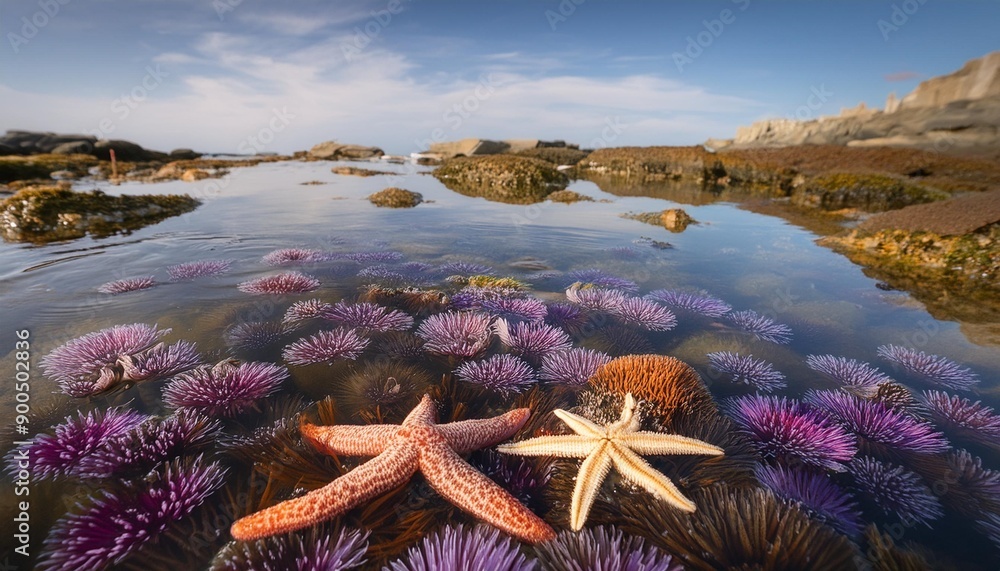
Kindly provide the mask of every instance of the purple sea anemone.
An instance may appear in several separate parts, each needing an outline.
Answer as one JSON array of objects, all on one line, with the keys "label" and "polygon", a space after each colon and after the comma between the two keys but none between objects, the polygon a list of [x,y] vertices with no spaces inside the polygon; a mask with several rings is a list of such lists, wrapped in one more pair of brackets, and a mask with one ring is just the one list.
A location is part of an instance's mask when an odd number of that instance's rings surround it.
[{"label": "purple sea anemone", "polygon": [[807,464],[836,471],[844,471],[843,463],[852,459],[857,451],[856,437],[849,433],[823,413],[795,400],[783,397],[748,395],[729,400],[727,408],[730,415],[750,437],[761,454],[767,458],[797,458]]},{"label": "purple sea anemone", "polygon": [[869,457],[857,457],[848,464],[848,470],[860,490],[864,492],[888,515],[897,514],[906,526],[921,523],[930,526],[930,522],[941,517],[943,513],[939,500],[923,482],[919,475],[901,466],[881,462]]},{"label": "purple sea anemone", "polygon": [[444,276],[459,275],[467,276],[478,275],[495,275],[495,270],[488,266],[480,264],[468,262],[452,262],[441,265],[437,269],[437,273]]},{"label": "purple sea anemone", "polygon": [[939,391],[923,391],[921,398],[930,411],[934,421],[941,427],[968,439],[988,445],[996,444],[1000,437],[1000,416],[995,415],[992,408],[982,405],[980,400],[975,402]]},{"label": "purple sea anemone", "polygon": [[498,354],[483,360],[467,362],[458,367],[455,372],[458,378],[463,381],[479,385],[485,388],[504,395],[520,392],[537,382],[535,372],[528,363],[515,356],[507,354]]},{"label": "purple sea anemone", "polygon": [[806,359],[807,366],[812,369],[843,385],[853,387],[866,393],[875,391],[878,385],[892,380],[889,377],[867,363],[861,361],[828,355],[809,355]]},{"label": "purple sea anemone", "polygon": [[[66,417],[64,422],[54,427],[54,434],[39,434],[33,438],[26,451],[29,457],[32,477],[38,479],[79,475],[80,462],[110,441],[119,437],[143,422],[147,417],[137,412],[120,408],[112,408],[105,411],[78,412],[76,417]],[[7,467],[16,474],[16,466],[12,463]]]},{"label": "purple sea anemone", "polygon": [[753,355],[741,355],[733,352],[723,351],[708,354],[710,365],[715,371],[730,377],[733,382],[752,386],[761,391],[769,392],[786,387],[785,375],[774,369],[773,365],[763,360],[753,358]]},{"label": "purple sea anemone", "polygon": [[544,303],[540,300],[533,298],[497,297],[492,299],[486,299],[481,302],[481,309],[490,314],[505,319],[527,321],[541,321],[547,313],[547,309]]},{"label": "purple sea anemone", "polygon": [[851,495],[833,482],[828,475],[807,470],[789,468],[781,466],[759,466],[756,471],[758,480],[781,498],[799,503],[822,520],[843,533],[853,536],[859,535],[863,527],[859,507]]},{"label": "purple sea anemone", "polygon": [[323,317],[343,326],[362,328],[372,331],[384,332],[389,331],[402,331],[410,329],[413,324],[413,317],[401,311],[391,309],[372,303],[365,302],[353,304],[345,303],[341,300],[324,313]]},{"label": "purple sea anemone", "polygon": [[919,421],[913,417],[877,401],[867,400],[851,394],[840,391],[808,391],[805,398],[808,402],[831,413],[845,428],[869,441],[899,449],[922,453],[932,453],[941,452],[948,449],[949,445],[943,434],[936,432],[931,424]]},{"label": "purple sea anemone", "polygon": [[585,308],[593,311],[614,312],[621,307],[628,298],[622,291],[611,289],[605,289],[588,287],[580,288],[574,286],[566,290],[566,296],[568,300]]},{"label": "purple sea anemone", "polygon": [[342,528],[337,536],[314,530],[304,537],[300,534],[289,534],[271,537],[251,542],[238,542],[227,545],[214,561],[210,571],[242,571],[250,569],[261,571],[339,571],[357,568],[365,563],[364,557],[368,547],[367,538],[371,532]]},{"label": "purple sea anemone", "polygon": [[731,311],[732,307],[723,301],[704,292],[693,293],[676,290],[659,289],[650,292],[645,298],[660,302],[672,307],[686,310],[714,318],[718,318]]},{"label": "purple sea anemone", "polygon": [[282,323],[270,322],[244,322],[232,326],[225,333],[224,338],[228,346],[238,349],[247,350],[258,350],[266,348],[282,340],[288,331]]},{"label": "purple sea anemone", "polygon": [[360,252],[349,254],[345,257],[356,262],[361,263],[391,262],[400,260],[404,257],[402,253],[394,251],[374,251],[370,252]]},{"label": "purple sea anemone", "polygon": [[618,277],[596,268],[587,268],[589,269],[574,270],[569,272],[567,276],[572,283],[588,284],[600,288],[614,289],[629,292],[634,292],[638,290],[637,284],[633,281]]},{"label": "purple sea anemone", "polygon": [[602,366],[611,361],[611,357],[603,352],[580,348],[574,348],[569,350],[550,353],[543,358],[539,376],[543,380],[560,383],[579,385],[585,384],[594,373]]},{"label": "purple sea anemone", "polygon": [[431,571],[452,570],[475,571],[533,571],[537,562],[528,559],[521,552],[517,543],[501,533],[498,529],[485,526],[465,527],[460,524],[456,526],[448,526],[424,538],[419,545],[410,548],[404,558],[390,563],[383,571]]},{"label": "purple sea anemone", "polygon": [[237,286],[240,291],[253,294],[269,294],[273,295],[310,292],[319,288],[320,282],[315,278],[299,272],[286,272],[279,274],[273,275],[242,282]]},{"label": "purple sea anemone", "polygon": [[38,567],[43,570],[90,569],[103,569],[118,563],[169,528],[172,524],[186,517],[199,506],[223,484],[226,470],[216,463],[203,464],[200,457],[193,462],[185,464],[179,460],[167,464],[138,482],[126,484],[125,489],[120,491],[101,490],[85,505],[78,504],[75,511],[57,521],[44,543],[45,548]]},{"label": "purple sea anemone", "polygon": [[194,279],[200,277],[217,275],[228,272],[231,266],[232,260],[205,260],[179,264],[167,267],[167,272],[171,279],[175,281]]},{"label": "purple sea anemone", "polygon": [[311,299],[296,302],[291,305],[284,315],[282,322],[286,324],[297,324],[303,321],[316,318],[326,318],[333,307],[333,305],[322,301],[318,299]]},{"label": "purple sea anemone", "polygon": [[729,313],[727,317],[739,328],[755,336],[756,338],[778,344],[786,344],[790,342],[792,333],[790,328],[783,324],[778,323],[767,317],[750,310]]},{"label": "purple sea anemone", "polygon": [[193,413],[180,411],[164,418],[149,418],[126,432],[114,438],[107,439],[106,443],[80,461],[77,473],[84,478],[106,478],[130,474],[141,477],[161,462],[167,461],[200,448],[211,441],[221,427],[217,422]]},{"label": "purple sea anemone", "polygon": [[498,318],[493,325],[500,340],[513,354],[523,356],[530,359],[542,357],[552,352],[566,350],[572,347],[572,343],[568,335],[561,329],[538,322],[518,322],[510,323],[502,318]]},{"label": "purple sea anemone", "polygon": [[122,379],[128,381],[138,381],[167,378],[179,373],[193,368],[201,364],[201,360],[194,343],[180,341],[171,345],[160,343],[144,351],[131,355],[122,355],[117,362],[122,366]]},{"label": "purple sea anemone", "polygon": [[228,361],[223,361],[212,367],[203,366],[175,377],[163,390],[164,403],[173,408],[197,412],[213,417],[221,416],[231,418],[253,406],[259,400],[273,394],[288,377],[288,371],[283,367],[275,364],[262,362],[249,362],[236,365]]},{"label": "purple sea anemone", "polygon": [[285,347],[282,356],[289,364],[302,366],[341,359],[347,359],[354,360],[362,353],[369,343],[369,339],[360,336],[355,330],[340,328],[329,331],[321,331],[314,335],[299,340]]},{"label": "purple sea anemone", "polygon": [[577,331],[586,324],[587,318],[578,306],[568,303],[555,302],[547,305],[547,311],[544,321],[551,325],[559,327],[569,332]]},{"label": "purple sea anemone", "polygon": [[[46,375],[55,380],[65,392],[70,385],[93,383],[95,377],[101,374],[102,369],[113,366],[120,356],[134,354],[150,348],[157,343],[158,339],[170,331],[157,329],[155,325],[137,323],[129,325],[120,325],[94,332],[74,339],[55,349],[43,357],[40,364]],[[73,396],[87,396],[92,393],[84,391],[81,395],[69,393]]]},{"label": "purple sea anemone", "polygon": [[907,371],[932,383],[954,390],[969,390],[979,382],[978,374],[969,369],[961,366],[947,358],[900,346],[890,344],[878,347],[877,355],[882,358],[898,365]]},{"label": "purple sea anemone", "polygon": [[612,311],[617,316],[627,323],[631,323],[652,331],[667,331],[674,328],[677,323],[676,317],[670,310],[652,301],[642,298],[633,297],[626,299]]},{"label": "purple sea anemone", "polygon": [[261,260],[266,264],[274,266],[295,263],[307,263],[323,261],[330,259],[328,255],[318,250],[313,249],[291,248],[286,248],[273,251],[265,255]]},{"label": "purple sea anemone", "polygon": [[106,283],[98,287],[97,291],[101,293],[112,294],[118,294],[152,288],[157,284],[153,276],[144,276],[142,277],[126,278]]},{"label": "purple sea anemone", "polygon": [[535,549],[544,569],[551,571],[681,571],[685,568],[679,560],[651,545],[647,546],[643,538],[636,536],[626,537],[621,530],[613,527],[600,526],[595,528],[586,528],[578,532],[561,531],[554,540],[540,544]]},{"label": "purple sea anemone", "polygon": [[485,351],[491,338],[491,317],[482,313],[470,312],[446,312],[429,316],[418,328],[417,334],[425,340],[424,350],[432,354],[470,358],[480,355]]}]

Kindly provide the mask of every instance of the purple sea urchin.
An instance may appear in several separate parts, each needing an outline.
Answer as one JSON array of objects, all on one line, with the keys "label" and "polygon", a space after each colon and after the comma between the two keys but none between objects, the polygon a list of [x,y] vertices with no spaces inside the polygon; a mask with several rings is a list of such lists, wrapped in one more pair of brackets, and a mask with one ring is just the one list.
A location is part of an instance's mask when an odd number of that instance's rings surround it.
[{"label": "purple sea urchin", "polygon": [[790,328],[752,310],[746,310],[730,313],[726,316],[736,326],[759,339],[779,344],[786,344],[790,342],[792,332]]},{"label": "purple sea urchin", "polygon": [[463,381],[476,384],[503,395],[520,392],[537,382],[535,372],[528,363],[517,357],[507,354],[499,354],[480,361],[473,361],[467,362],[458,367],[455,372],[458,378]]},{"label": "purple sea urchin", "polygon": [[510,320],[533,321],[541,321],[547,313],[547,309],[544,303],[540,300],[528,297],[497,297],[490,299],[484,299],[480,305],[482,310],[494,316]]},{"label": "purple sea urchin", "polygon": [[280,341],[285,337],[287,331],[283,323],[269,322],[244,322],[233,325],[225,332],[224,337],[227,344],[231,347],[248,351],[264,349]]},{"label": "purple sea urchin", "polygon": [[413,285],[413,278],[392,270],[385,266],[378,265],[369,267],[363,268],[357,272],[357,276],[366,281],[367,284],[379,285],[383,287],[403,287]]},{"label": "purple sea urchin", "polygon": [[710,365],[717,372],[730,377],[733,382],[746,384],[767,392],[786,387],[785,374],[775,370],[771,364],[763,360],[753,358],[753,355],[741,355],[733,352],[723,351],[708,354]]},{"label": "purple sea urchin", "polygon": [[570,271],[567,276],[572,283],[589,284],[595,287],[625,291],[626,292],[634,292],[638,290],[637,284],[633,281],[615,276],[599,269],[593,268],[583,269]]},{"label": "purple sea urchin", "polygon": [[543,323],[525,322],[508,323],[506,319],[500,318],[495,321],[494,328],[500,340],[513,354],[532,359],[540,358],[552,352],[566,350],[572,347],[572,343],[568,335],[560,329]]},{"label": "purple sea urchin", "polygon": [[778,496],[794,502],[798,502],[825,522],[843,533],[853,536],[859,535],[863,526],[859,507],[850,494],[839,487],[826,474],[780,466],[759,466],[756,472],[758,480]]},{"label": "purple sea urchin", "polygon": [[333,309],[333,305],[322,301],[318,299],[312,299],[295,302],[291,305],[283,316],[282,322],[290,325],[294,325],[307,320],[317,318],[326,318],[331,310]]},{"label": "purple sea urchin", "polygon": [[319,280],[299,272],[286,272],[280,274],[272,275],[242,282],[237,286],[240,291],[253,294],[269,294],[273,295],[310,292],[319,288],[320,284]]},{"label": "purple sea urchin", "polygon": [[901,466],[881,462],[869,457],[857,457],[848,464],[848,469],[859,489],[864,492],[888,515],[897,514],[906,525],[921,523],[930,526],[930,522],[941,517],[943,510],[938,500],[917,474]]},{"label": "purple sea urchin", "polygon": [[578,287],[575,285],[566,290],[566,296],[568,300],[586,309],[594,311],[610,312],[612,313],[622,306],[628,298],[622,291],[611,289],[605,289],[589,287]]},{"label": "purple sea urchin", "polygon": [[622,303],[612,310],[614,314],[625,322],[637,325],[652,331],[667,331],[674,328],[677,323],[676,318],[670,310],[652,301],[642,298],[633,297],[625,299]]},{"label": "purple sea urchin", "polygon": [[213,276],[228,272],[232,264],[232,260],[205,260],[185,263],[166,267],[167,272],[171,279],[175,281],[195,279],[199,277]]},{"label": "purple sea urchin", "polygon": [[263,256],[262,261],[266,264],[274,266],[295,263],[307,263],[323,261],[329,259],[329,256],[318,250],[313,249],[291,248],[280,249],[275,250]]},{"label": "purple sea urchin", "polygon": [[969,390],[979,382],[978,375],[971,370],[943,357],[892,344],[878,347],[877,352],[878,356],[899,366],[907,371],[932,383],[954,390]]},{"label": "purple sea urchin", "polygon": [[403,260],[403,254],[395,251],[370,251],[368,252],[357,252],[346,255],[346,258],[359,263],[367,263],[388,262]]},{"label": "purple sea urchin", "polygon": [[163,395],[164,402],[169,406],[176,409],[200,412],[212,417],[218,416],[231,418],[251,407],[259,400],[273,394],[288,377],[288,372],[284,367],[270,363],[258,362],[251,362],[235,365],[227,361],[223,361],[212,367],[204,366],[177,376],[164,388]]},{"label": "purple sea urchin", "polygon": [[389,331],[402,331],[410,329],[413,324],[413,317],[403,312],[387,308],[373,303],[364,302],[353,304],[344,303],[342,300],[324,312],[323,317],[342,326],[361,328],[372,331],[384,332]]},{"label": "purple sea urchin", "polygon": [[282,354],[284,359],[291,364],[300,366],[342,359],[354,360],[362,353],[369,343],[369,339],[361,336],[355,331],[351,329],[338,328],[331,331],[321,331],[314,335],[299,340],[285,347]]},{"label": "purple sea urchin", "polygon": [[539,375],[542,380],[575,385],[584,385],[600,367],[611,361],[611,357],[603,352],[580,348],[573,348],[568,350],[550,353],[543,358]]},{"label": "purple sea urchin", "polygon": [[890,381],[889,377],[867,363],[851,359],[829,355],[807,355],[806,362],[808,367],[843,385],[850,386],[865,392],[873,392],[879,384]]},{"label": "purple sea urchin", "polygon": [[563,531],[558,534],[555,540],[538,545],[535,550],[544,569],[548,571],[682,571],[684,567],[679,560],[651,545],[647,546],[644,540],[637,536],[625,536],[621,530],[613,527],[600,526],[595,528],[586,528],[578,532]]},{"label": "purple sea urchin", "polygon": [[807,391],[805,399],[810,403],[829,412],[848,430],[870,441],[899,449],[922,453],[933,453],[945,451],[950,446],[943,434],[935,431],[932,425],[917,420],[913,417],[889,407],[877,401],[867,400],[851,394],[840,391]]},{"label": "purple sea urchin", "polygon": [[940,427],[953,432],[965,438],[988,445],[995,445],[1000,439],[1000,416],[995,414],[992,408],[981,404],[981,401],[972,401],[940,391],[931,390],[922,392],[922,400],[930,411],[933,419]]},{"label": "purple sea urchin", "polygon": [[547,304],[547,311],[544,322],[554,326],[560,327],[570,333],[580,330],[587,323],[587,318],[578,306],[568,303],[558,302]]},{"label": "purple sea urchin", "polygon": [[40,559],[39,569],[52,571],[70,569],[103,569],[112,564],[119,563],[146,543],[164,532],[175,522],[187,516],[221,486],[226,470],[216,463],[203,464],[200,457],[193,462],[185,463],[179,460],[166,464],[136,484],[129,484],[121,491],[102,490],[85,505],[78,505],[75,511],[57,521],[44,543],[45,550]]},{"label": "purple sea urchin", "polygon": [[80,462],[111,440],[119,437],[142,423],[147,417],[135,411],[118,408],[113,408],[105,411],[78,412],[76,417],[66,417],[64,422],[54,427],[54,434],[40,434],[34,437],[27,448],[33,478],[42,479],[73,475],[79,475]]},{"label": "purple sea urchin", "polygon": [[339,571],[357,568],[365,563],[364,557],[368,547],[369,532],[346,528],[342,528],[337,536],[314,529],[304,537],[300,534],[289,534],[248,542],[230,543],[218,554],[212,564],[211,571],[241,571],[251,569],[259,571]]},{"label": "purple sea urchin", "polygon": [[141,277],[125,278],[103,284],[97,288],[97,292],[108,294],[118,294],[152,288],[157,285],[154,276],[145,276]]},{"label": "purple sea urchin", "polygon": [[660,289],[649,292],[645,297],[652,300],[660,302],[672,307],[686,310],[714,318],[718,318],[731,311],[732,307],[723,301],[704,292],[694,293],[675,290]]},{"label": "purple sea urchin", "polygon": [[495,270],[488,266],[481,264],[469,262],[463,262],[459,261],[446,263],[438,267],[436,271],[438,274],[446,276],[457,275],[469,276],[476,275],[495,275]]},{"label": "purple sea urchin", "polygon": [[856,437],[846,431],[821,411],[813,409],[800,402],[782,397],[748,395],[729,400],[728,413],[751,439],[761,454],[767,458],[797,458],[807,464],[836,471],[844,471],[843,463],[853,458],[857,450]]},{"label": "purple sea urchin", "polygon": [[164,335],[170,331],[157,329],[155,325],[136,323],[135,324],[114,326],[76,338],[55,349],[43,357],[40,365],[46,374],[57,382],[63,390],[72,396],[89,396],[93,391],[95,380],[105,368],[113,366],[122,355],[132,355],[150,348]]},{"label": "purple sea urchin", "polygon": [[159,378],[167,378],[179,373],[193,368],[201,364],[201,360],[194,343],[180,341],[169,346],[160,343],[144,351],[131,355],[127,354],[119,357],[118,363],[122,368],[122,379],[129,381],[140,381]]},{"label": "purple sea urchin", "polygon": [[466,358],[476,357],[485,351],[491,337],[490,325],[491,321],[490,316],[475,312],[449,312],[429,316],[418,328],[417,334],[425,340],[424,349],[433,354]]},{"label": "purple sea urchin", "polygon": [[460,524],[456,526],[448,526],[424,538],[418,546],[410,548],[404,559],[393,561],[386,567],[384,571],[429,571],[452,570],[475,571],[533,571],[536,567],[536,562],[528,559],[520,551],[516,542],[504,535],[497,529],[484,526],[465,527]]}]

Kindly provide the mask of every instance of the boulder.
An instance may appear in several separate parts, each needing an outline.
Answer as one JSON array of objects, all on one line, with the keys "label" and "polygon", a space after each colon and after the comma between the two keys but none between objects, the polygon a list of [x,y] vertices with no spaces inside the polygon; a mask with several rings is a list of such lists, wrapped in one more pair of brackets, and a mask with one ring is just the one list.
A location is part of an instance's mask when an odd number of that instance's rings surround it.
[{"label": "boulder", "polygon": [[379,148],[359,145],[343,144],[332,141],[327,141],[316,145],[311,148],[308,153],[309,157],[314,159],[329,160],[354,160],[376,158],[380,157],[385,153]]},{"label": "boulder", "polygon": [[677,233],[682,232],[691,224],[698,223],[688,214],[683,209],[675,208],[662,211],[660,220],[665,229],[671,232]]},{"label": "boulder", "polygon": [[201,153],[196,152],[190,149],[185,148],[173,149],[175,150],[170,151],[169,156],[170,160],[192,160],[197,159],[201,157]]},{"label": "boulder", "polygon": [[55,147],[51,151],[52,154],[91,154],[94,149],[93,142],[82,140],[63,143]]},{"label": "boulder", "polygon": [[110,160],[110,151],[114,149],[117,160],[122,161],[137,162],[163,159],[167,156],[163,153],[147,150],[135,143],[123,140],[111,140],[103,139],[97,141],[94,145],[94,155],[103,160]]},{"label": "boulder", "polygon": [[423,201],[423,196],[419,193],[396,187],[390,187],[368,196],[368,200],[377,206],[381,207],[398,208],[411,208],[416,206]]}]

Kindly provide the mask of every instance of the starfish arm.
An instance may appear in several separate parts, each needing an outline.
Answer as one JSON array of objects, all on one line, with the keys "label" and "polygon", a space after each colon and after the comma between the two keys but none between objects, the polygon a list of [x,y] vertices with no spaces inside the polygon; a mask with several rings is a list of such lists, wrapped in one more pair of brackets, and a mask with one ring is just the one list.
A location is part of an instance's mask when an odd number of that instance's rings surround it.
[{"label": "starfish arm", "polygon": [[418,466],[418,453],[415,447],[406,445],[388,447],[385,452],[326,485],[301,497],[286,501],[238,520],[231,527],[232,536],[238,540],[249,541],[311,526],[344,513],[365,501],[400,485],[412,476]]},{"label": "starfish arm", "polygon": [[635,432],[618,436],[614,441],[621,446],[627,448],[640,455],[670,454],[724,455],[724,450],[706,442],[692,438],[678,435],[650,432]]},{"label": "starfish arm", "polygon": [[458,454],[462,454],[492,446],[509,438],[519,430],[527,420],[530,414],[530,410],[526,408],[519,408],[499,416],[486,419],[476,419],[437,425],[437,429],[445,438],[451,448]]},{"label": "starfish arm", "polygon": [[450,502],[476,517],[514,536],[531,543],[553,540],[556,534],[551,527],[501,487],[465,462],[443,442],[427,444],[421,451],[420,468],[429,483],[436,491]]},{"label": "starfish arm", "polygon": [[424,424],[432,424],[436,423],[437,417],[437,409],[429,394],[425,394],[420,402],[406,417],[401,424],[404,426],[410,426]]},{"label": "starfish arm", "polygon": [[300,430],[304,439],[309,442],[319,450],[338,455],[355,456],[377,456],[383,452],[387,444],[399,430],[399,425],[370,425],[366,426],[356,425],[319,426],[310,424],[303,424]]},{"label": "starfish arm", "polygon": [[681,493],[673,483],[665,476],[656,470],[640,457],[628,449],[614,443],[609,443],[608,451],[616,469],[624,479],[643,488],[669,504],[685,512],[694,512],[696,508],[695,504]]},{"label": "starfish arm", "polygon": [[574,532],[582,529],[594,501],[612,464],[612,460],[608,453],[610,446],[610,442],[605,440],[582,462],[578,474],[572,498],[570,520],[571,518],[571,528]]},{"label": "starfish arm", "polygon": [[554,414],[570,427],[575,432],[584,436],[596,438],[605,438],[607,434],[606,429],[583,417],[566,411],[561,409],[555,409]]},{"label": "starfish arm", "polygon": [[602,440],[573,434],[568,435],[543,436],[497,446],[497,450],[502,453],[529,456],[549,456],[582,458],[588,456]]}]

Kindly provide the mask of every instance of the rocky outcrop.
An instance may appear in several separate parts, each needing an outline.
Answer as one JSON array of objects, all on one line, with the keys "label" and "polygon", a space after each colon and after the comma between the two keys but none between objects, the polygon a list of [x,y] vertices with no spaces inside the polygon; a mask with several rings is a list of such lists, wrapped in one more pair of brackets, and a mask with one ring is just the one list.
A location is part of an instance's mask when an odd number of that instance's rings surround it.
[{"label": "rocky outcrop", "polygon": [[554,168],[553,164],[537,159],[511,155],[463,157],[448,160],[440,167],[434,171],[433,175],[451,190],[470,196],[478,196],[494,201],[519,204],[527,204],[543,201],[552,191],[564,189],[569,181],[565,175]]},{"label": "rocky outcrop", "polygon": [[897,146],[914,147],[937,151],[982,150],[1000,150],[1000,51],[969,62],[957,72],[923,81],[913,92],[900,99],[890,94],[884,112],[862,106],[842,111],[840,115],[823,117],[813,120],[772,119],[739,128],[733,141],[711,140],[713,149],[802,145]]},{"label": "rocky outcrop", "polygon": [[363,160],[381,157],[384,153],[381,148],[350,144],[342,144],[335,141],[326,141],[313,146],[307,153],[308,158],[316,160]]},{"label": "rocky outcrop", "polygon": [[91,135],[73,134],[59,134],[48,132],[37,132],[18,130],[8,130],[4,136],[0,137],[0,155],[73,154],[88,154],[103,160],[109,160],[110,150],[115,150],[117,160],[141,162],[166,159],[168,154],[146,149],[137,144],[128,141],[99,139]]},{"label": "rocky outcrop", "polygon": [[440,142],[431,144],[428,152],[422,155],[443,160],[452,158],[510,153],[523,153],[532,149],[580,149],[577,145],[567,144],[563,141],[543,141],[536,139],[523,139],[493,140],[474,138],[468,138],[457,141]]}]

